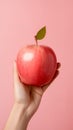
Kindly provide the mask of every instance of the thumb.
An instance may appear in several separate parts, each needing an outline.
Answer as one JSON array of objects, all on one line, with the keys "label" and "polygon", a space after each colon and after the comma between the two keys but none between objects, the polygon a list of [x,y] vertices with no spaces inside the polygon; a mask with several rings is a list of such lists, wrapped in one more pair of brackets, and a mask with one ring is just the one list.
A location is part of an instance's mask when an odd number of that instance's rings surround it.
[{"label": "thumb", "polygon": [[16,62],[14,61],[13,67],[14,71],[13,69],[14,77],[14,86],[15,86],[20,83],[20,80],[18,74]]}]

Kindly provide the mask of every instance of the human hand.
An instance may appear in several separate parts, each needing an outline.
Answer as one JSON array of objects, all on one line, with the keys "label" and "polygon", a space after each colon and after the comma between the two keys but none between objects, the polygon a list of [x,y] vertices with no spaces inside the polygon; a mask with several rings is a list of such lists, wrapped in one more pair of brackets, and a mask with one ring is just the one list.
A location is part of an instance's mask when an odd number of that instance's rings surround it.
[{"label": "human hand", "polygon": [[29,86],[21,82],[21,81],[18,75],[18,70],[17,69],[16,62],[14,62],[14,89],[15,103],[19,104],[23,104],[25,109],[26,114],[29,120],[31,118],[34,113],[35,113],[39,106],[42,96],[45,91],[58,75],[59,74],[59,70],[58,70],[60,66],[60,63],[57,63],[57,69],[55,74],[51,82],[49,82],[51,83],[41,87],[32,86]]},{"label": "human hand", "polygon": [[54,80],[58,75],[59,74],[59,70],[58,70],[60,66],[60,63],[57,63],[57,69],[55,74],[51,82],[49,82],[51,83],[41,87],[31,86],[25,85],[25,84],[21,82],[20,78],[19,78],[17,69],[16,62],[14,62],[14,90],[15,102],[13,106],[12,110],[9,116],[8,120],[4,129],[5,130],[26,130],[27,128],[27,124],[28,126],[29,121],[34,113],[35,113],[38,108],[41,101],[42,96],[45,91],[48,87]]}]

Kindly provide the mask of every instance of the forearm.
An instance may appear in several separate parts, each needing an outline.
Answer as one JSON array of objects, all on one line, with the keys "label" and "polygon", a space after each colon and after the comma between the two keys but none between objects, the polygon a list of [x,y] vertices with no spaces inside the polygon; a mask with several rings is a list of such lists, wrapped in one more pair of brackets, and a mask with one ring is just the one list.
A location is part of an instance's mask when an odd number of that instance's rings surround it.
[{"label": "forearm", "polygon": [[4,130],[26,130],[28,122],[27,116],[25,110],[25,109],[23,104],[19,104],[15,103],[12,110],[7,122]]}]

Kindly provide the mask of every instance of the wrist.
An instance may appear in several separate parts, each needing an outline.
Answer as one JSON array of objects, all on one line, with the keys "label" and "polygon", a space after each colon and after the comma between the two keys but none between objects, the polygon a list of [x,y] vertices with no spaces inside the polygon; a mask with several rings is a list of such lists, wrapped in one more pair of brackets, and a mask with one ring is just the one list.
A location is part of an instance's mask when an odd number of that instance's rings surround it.
[{"label": "wrist", "polygon": [[[25,108],[25,105],[21,103],[16,103],[18,102],[14,103],[14,107],[17,111],[18,115],[17,119],[18,117],[19,123],[22,127],[23,126],[22,130],[26,130],[27,128],[27,126],[29,122],[29,117],[27,115],[26,109],[28,108]],[[18,128],[17,128],[18,130],[20,129]],[[21,123],[20,124],[20,122],[21,122]]]},{"label": "wrist", "polygon": [[4,130],[26,130],[27,126],[29,121],[27,117],[25,108],[23,104],[15,103],[14,103],[13,107],[7,122],[6,126]]},{"label": "wrist", "polygon": [[15,102],[13,106],[18,112],[19,113],[20,112],[22,116],[23,114],[23,118],[26,119],[27,123],[29,119],[29,118],[27,114],[27,107],[24,107],[26,106],[22,103],[19,103]]}]

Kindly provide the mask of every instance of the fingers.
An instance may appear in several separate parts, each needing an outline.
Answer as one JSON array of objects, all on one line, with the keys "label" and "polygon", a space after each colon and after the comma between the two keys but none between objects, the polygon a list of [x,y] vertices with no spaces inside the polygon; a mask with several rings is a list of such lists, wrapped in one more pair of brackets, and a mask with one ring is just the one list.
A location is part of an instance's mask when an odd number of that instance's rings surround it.
[{"label": "fingers", "polygon": [[61,63],[59,61],[57,64],[57,68],[58,70],[61,66]]},{"label": "fingers", "polygon": [[57,64],[57,69],[53,78],[50,83],[45,85],[45,86],[42,87],[43,92],[47,89],[50,84],[56,79],[59,74],[59,68],[61,67],[61,63],[59,61]]},{"label": "fingers", "polygon": [[59,70],[56,70],[55,74],[51,82],[59,75]]},{"label": "fingers", "polygon": [[38,87],[34,86],[36,87],[32,86],[32,90],[34,93],[35,94],[41,96],[42,96],[43,92],[41,88],[42,87]]}]

